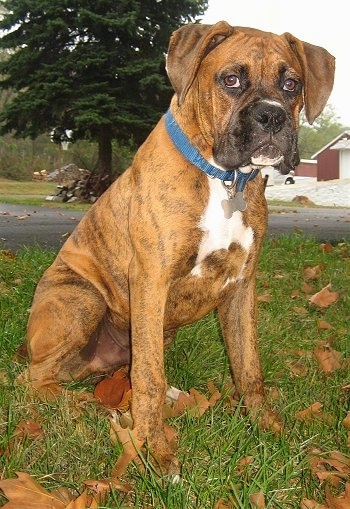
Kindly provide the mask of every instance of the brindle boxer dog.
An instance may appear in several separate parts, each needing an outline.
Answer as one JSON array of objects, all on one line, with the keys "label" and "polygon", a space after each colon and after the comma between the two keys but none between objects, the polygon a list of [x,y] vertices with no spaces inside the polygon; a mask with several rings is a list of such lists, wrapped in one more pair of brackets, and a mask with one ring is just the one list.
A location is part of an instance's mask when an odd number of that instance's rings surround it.
[{"label": "brindle boxer dog", "polygon": [[167,71],[175,92],[170,108],[138,151],[130,168],[112,185],[83,218],[37,286],[28,326],[30,363],[26,377],[38,391],[55,390],[59,383],[113,371],[120,365],[131,363],[132,409],[135,435],[141,443],[148,442],[163,472],[178,472],[178,463],[164,436],[162,410],[166,388],[163,357],[164,346],[182,325],[190,323],[217,309],[236,387],[253,418],[258,418],[263,427],[273,426],[277,417],[266,405],[257,341],[255,279],[259,253],[267,226],[267,212],[263,181],[259,169],[267,165],[278,166],[284,174],[298,164],[297,137],[298,118],[302,107],[311,124],[324,107],[332,89],[334,73],[334,58],[324,49],[301,41],[287,32],[280,36],[249,28],[232,27],[223,21],[213,25],[189,24],[176,31],[171,38],[167,60]]}]

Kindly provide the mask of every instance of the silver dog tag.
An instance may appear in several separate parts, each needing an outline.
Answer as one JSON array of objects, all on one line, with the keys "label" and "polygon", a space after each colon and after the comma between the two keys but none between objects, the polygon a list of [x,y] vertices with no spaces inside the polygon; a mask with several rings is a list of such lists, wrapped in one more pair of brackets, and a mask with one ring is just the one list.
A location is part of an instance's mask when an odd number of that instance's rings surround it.
[{"label": "silver dog tag", "polygon": [[239,191],[233,196],[231,192],[227,191],[228,199],[222,200],[221,204],[224,211],[224,216],[226,219],[230,219],[235,211],[243,211],[247,209],[247,204],[243,196],[243,193]]}]

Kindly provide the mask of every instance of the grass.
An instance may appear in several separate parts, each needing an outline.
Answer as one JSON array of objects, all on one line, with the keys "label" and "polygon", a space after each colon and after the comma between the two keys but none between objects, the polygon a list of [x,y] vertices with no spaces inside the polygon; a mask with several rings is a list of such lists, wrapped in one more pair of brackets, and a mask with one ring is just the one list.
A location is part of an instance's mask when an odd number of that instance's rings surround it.
[{"label": "grass", "polygon": [[[336,450],[348,455],[347,430],[341,423],[349,410],[348,391],[341,389],[350,382],[350,350],[349,331],[350,299],[348,290],[350,277],[350,241],[334,246],[332,252],[325,252],[315,240],[296,235],[265,241],[259,269],[258,294],[270,295],[270,302],[259,303],[259,326],[260,348],[267,388],[285,423],[285,429],[280,436],[260,431],[239,408],[227,406],[223,398],[200,418],[193,418],[187,413],[170,421],[179,434],[179,457],[183,466],[181,483],[174,485],[158,477],[150,470],[142,474],[134,466],[130,466],[126,479],[136,488],[133,494],[111,493],[102,508],[120,508],[213,509],[220,499],[230,505],[220,507],[250,509],[250,494],[261,491],[265,494],[267,508],[298,508],[303,497],[325,503],[324,489],[309,469],[307,454],[316,447],[325,453]],[[15,256],[3,251],[0,257],[0,310],[1,314],[0,407],[0,478],[14,477],[17,471],[27,472],[49,490],[64,486],[77,493],[86,478],[98,479],[108,477],[121,449],[111,443],[107,415],[91,404],[84,407],[72,406],[64,398],[58,403],[35,403],[26,398],[25,389],[16,386],[14,380],[23,368],[14,358],[17,347],[23,342],[28,312],[35,286],[42,273],[55,256],[55,252],[38,249],[24,249]],[[193,387],[207,394],[206,384],[211,379],[220,390],[231,377],[215,314],[211,314],[201,321],[180,330],[175,341],[166,354],[166,370],[169,384],[187,390]],[[314,293],[329,284],[340,293],[338,301],[324,310],[309,305],[302,289],[304,265],[323,266],[320,278],[312,282]],[[348,362],[327,377],[318,366],[312,353],[318,342],[331,340],[333,348],[341,353]],[[23,420],[37,421],[42,427],[45,435],[36,439],[14,440],[16,426]],[[296,413],[317,401],[321,402],[330,419],[315,418],[306,423],[296,419]],[[292,362],[302,363],[305,370],[303,377],[292,373]],[[318,322],[322,318],[334,327],[330,330],[319,329]],[[239,466],[239,462],[246,457],[252,457],[246,466]],[[0,504],[7,500],[0,495]]]},{"label": "grass", "polygon": [[56,193],[57,188],[57,184],[51,182],[41,181],[18,181],[0,178],[0,203],[4,203],[16,205],[41,206],[52,208],[61,208],[73,210],[86,210],[91,206],[90,204],[74,203],[63,203],[46,201],[45,197]]}]

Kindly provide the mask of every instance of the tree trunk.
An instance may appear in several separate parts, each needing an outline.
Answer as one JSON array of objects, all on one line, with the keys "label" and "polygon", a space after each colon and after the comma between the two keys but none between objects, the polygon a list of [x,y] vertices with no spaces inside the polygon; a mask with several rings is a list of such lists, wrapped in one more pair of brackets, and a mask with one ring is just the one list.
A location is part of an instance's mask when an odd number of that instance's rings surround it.
[{"label": "tree trunk", "polygon": [[104,125],[105,126],[100,126],[97,138],[98,144],[98,172],[101,176],[110,175],[112,172],[112,134],[110,126]]},{"label": "tree trunk", "polygon": [[98,156],[97,171],[92,174],[91,175],[88,180],[89,194],[97,198],[109,187],[113,180],[112,177],[112,135],[111,128],[105,124],[104,126],[100,126],[97,136],[98,148]]}]

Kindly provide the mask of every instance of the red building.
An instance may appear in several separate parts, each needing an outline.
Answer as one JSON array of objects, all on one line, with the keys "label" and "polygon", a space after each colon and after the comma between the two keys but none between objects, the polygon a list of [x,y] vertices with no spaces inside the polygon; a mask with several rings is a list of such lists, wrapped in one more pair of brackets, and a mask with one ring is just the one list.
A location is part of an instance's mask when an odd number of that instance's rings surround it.
[{"label": "red building", "polygon": [[[350,131],[345,131],[339,135],[313,155],[311,159],[317,162],[316,170],[317,176],[317,180],[320,181],[350,178]],[[298,169],[300,165],[296,168]]]}]

